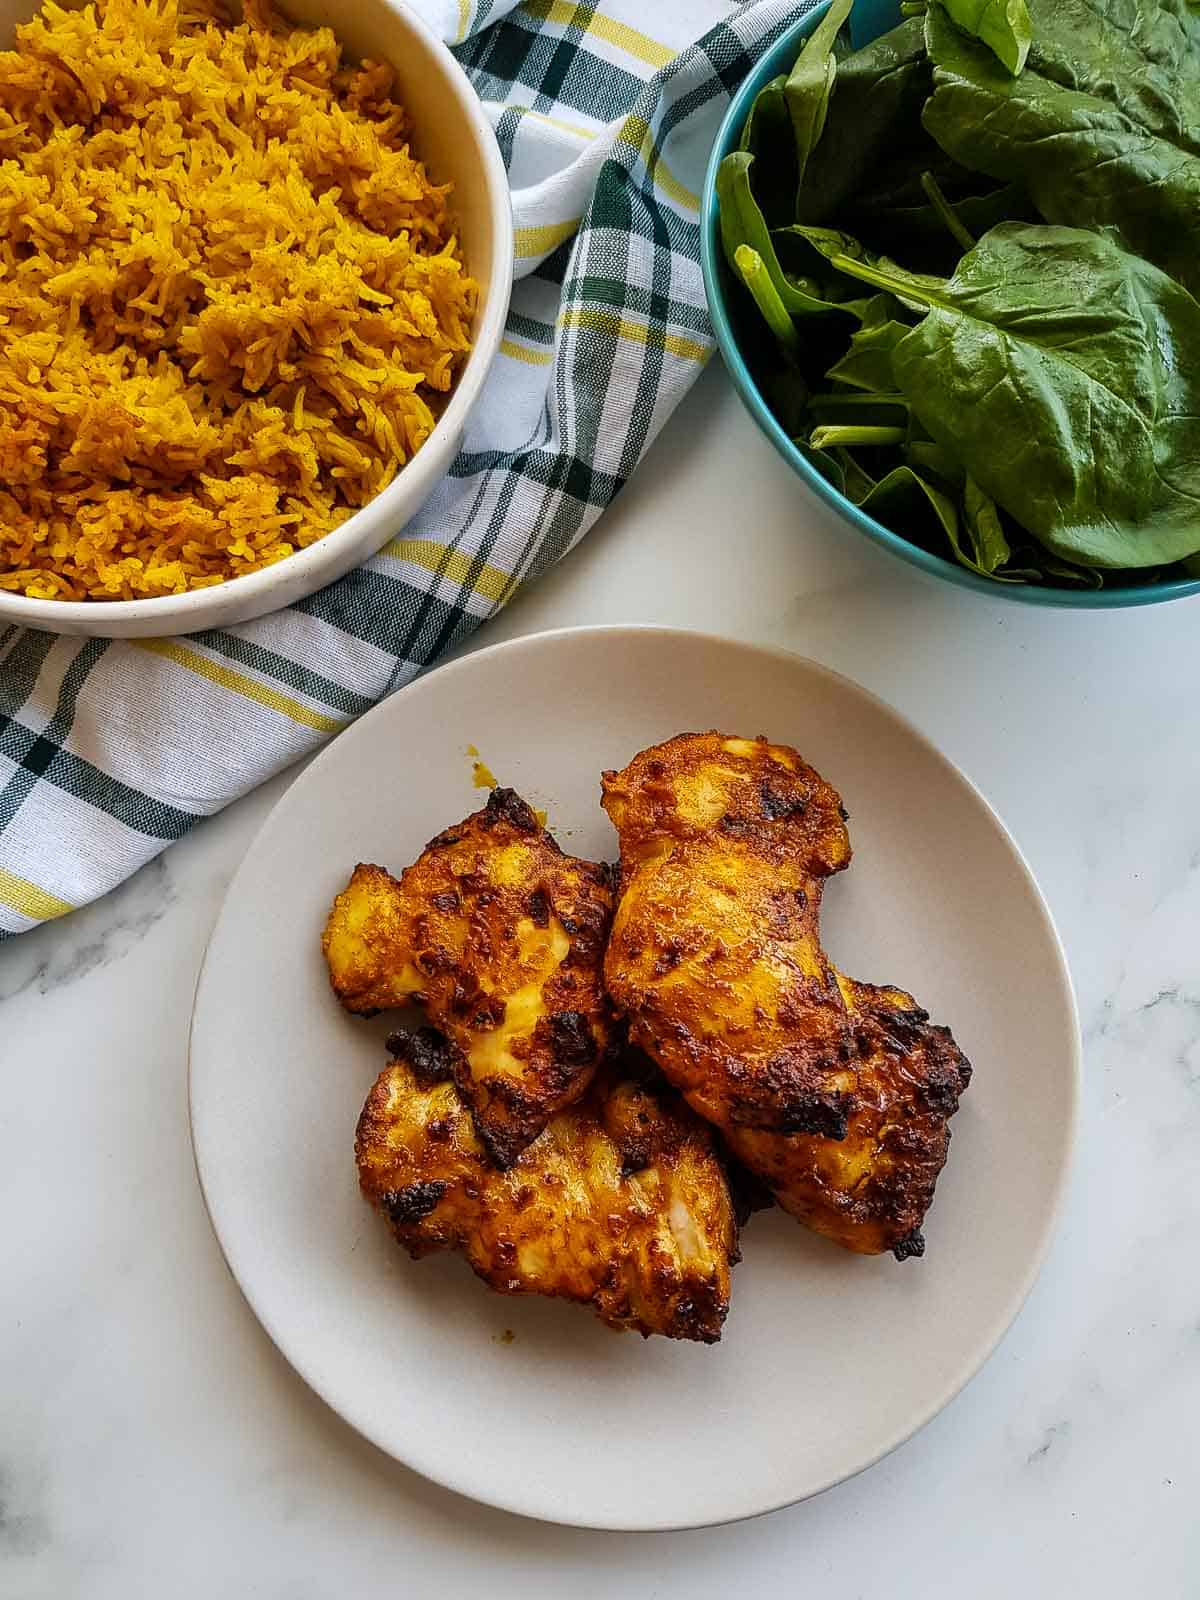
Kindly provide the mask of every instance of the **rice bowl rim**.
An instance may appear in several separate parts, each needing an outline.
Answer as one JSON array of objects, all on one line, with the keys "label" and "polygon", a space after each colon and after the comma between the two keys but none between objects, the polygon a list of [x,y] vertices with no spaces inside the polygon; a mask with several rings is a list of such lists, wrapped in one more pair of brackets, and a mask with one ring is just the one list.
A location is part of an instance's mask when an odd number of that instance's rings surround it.
[{"label": "rice bowl rim", "polygon": [[[488,202],[483,227],[490,236],[491,264],[485,280],[480,280],[482,307],[471,348],[445,408],[427,439],[386,487],[334,529],[306,547],[265,568],[182,594],[100,601],[46,600],[0,589],[0,622],[77,636],[148,637],[194,632],[258,618],[313,594],[374,555],[412,519],[449,468],[501,343],[513,280],[514,234],[507,174],[494,133],[466,73],[434,31],[401,0],[377,0],[410,34],[415,36],[440,73],[445,93],[454,103],[471,140],[461,166],[473,162],[482,172]],[[460,183],[455,174],[439,171],[431,175],[435,181]],[[30,17],[40,8],[40,0],[21,9]],[[467,271],[478,278],[473,261],[466,260]],[[281,11],[288,15],[287,0],[282,0]],[[317,26],[299,19],[298,27]],[[395,50],[380,53],[387,60]]]}]

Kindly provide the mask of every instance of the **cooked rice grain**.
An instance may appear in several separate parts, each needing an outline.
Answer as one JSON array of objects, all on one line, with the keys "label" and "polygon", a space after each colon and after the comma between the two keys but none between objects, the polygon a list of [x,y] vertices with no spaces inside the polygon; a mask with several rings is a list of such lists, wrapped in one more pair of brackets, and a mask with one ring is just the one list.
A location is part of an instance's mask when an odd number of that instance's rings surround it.
[{"label": "cooked rice grain", "polygon": [[47,4],[0,57],[0,588],[41,598],[116,599],[179,593],[252,572],[317,541],[382,489],[427,438],[467,353],[478,286],[467,276],[446,204],[449,187],[433,185],[409,149],[409,127],[385,64],[343,67],[333,32],[290,28],[253,0],[235,27],[212,0],[101,0],[79,12]]}]

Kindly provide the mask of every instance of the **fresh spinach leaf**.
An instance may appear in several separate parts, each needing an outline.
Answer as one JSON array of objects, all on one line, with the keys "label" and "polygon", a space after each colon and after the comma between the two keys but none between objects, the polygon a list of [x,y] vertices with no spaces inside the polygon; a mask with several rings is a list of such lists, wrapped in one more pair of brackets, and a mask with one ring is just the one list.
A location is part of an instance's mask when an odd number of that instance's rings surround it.
[{"label": "fresh spinach leaf", "polygon": [[869,298],[863,308],[861,318],[861,328],[868,331],[886,328],[890,322],[898,322],[902,308],[895,297],[889,294],[881,293]]},{"label": "fresh spinach leaf", "polygon": [[879,481],[862,463],[851,450],[834,446],[815,450],[806,437],[795,437],[792,442],[805,458],[854,505],[861,506],[876,487]]},{"label": "fresh spinach leaf", "polygon": [[960,496],[965,486],[965,470],[953,451],[945,446],[927,438],[912,438],[906,444],[905,455],[908,463],[924,475],[933,478]]},{"label": "fresh spinach leaf", "polygon": [[924,126],[944,150],[961,163],[994,178],[1024,182],[1046,221],[1075,226],[1118,229],[1125,244],[1200,295],[1200,19],[1178,0],[1031,0],[1033,42],[1025,72],[1012,78],[988,48],[953,24],[939,4],[931,6],[925,21],[928,52],[935,65],[934,90],[923,113]]},{"label": "fresh spinach leaf", "polygon": [[741,276],[736,259],[740,247],[747,246],[757,255],[770,279],[774,294],[789,316],[805,316],[825,313],[838,308],[824,298],[813,278],[788,274],[780,263],[772,237],[752,189],[750,175],[755,158],[741,150],[725,156],[718,170],[716,183],[723,250],[730,267]]},{"label": "fresh spinach leaf", "polygon": [[940,3],[948,15],[959,28],[977,38],[991,49],[1012,76],[1018,76],[1025,66],[1033,36],[1032,24],[1025,0],[934,0],[935,6]]},{"label": "fresh spinach leaf", "polygon": [[[929,304],[928,294],[937,292],[946,280],[937,276],[910,272],[885,257],[877,257],[850,233],[831,228],[794,225],[773,231],[772,239],[785,244],[807,261],[814,275],[819,270],[822,259],[837,270],[891,293],[901,304],[919,313]],[[869,301],[852,302],[861,320]],[[877,279],[871,275],[870,268],[879,268],[885,275]]]},{"label": "fresh spinach leaf", "polygon": [[787,79],[782,75],[768,82],[755,98],[742,132],[739,148],[755,159],[750,170],[754,195],[768,225],[777,226],[792,220],[798,179],[790,117],[784,90]]},{"label": "fresh spinach leaf", "polygon": [[905,396],[899,393],[864,392],[851,390],[817,392],[810,395],[809,410],[815,422],[820,425],[877,425],[908,430],[910,406]]},{"label": "fresh spinach leaf", "polygon": [[[1001,581],[1022,582],[1047,586],[1099,589],[1104,588],[1104,574],[1097,569],[1081,567],[1058,559],[1036,546],[1026,546],[1014,550],[1011,563],[993,576]],[[1173,568],[1154,568],[1120,575],[1123,587],[1160,581],[1163,576],[1178,570]]]},{"label": "fresh spinach leaf", "polygon": [[802,183],[809,160],[822,135],[838,69],[834,46],[852,8],[853,0],[832,0],[825,15],[806,41],[786,81],[784,92],[794,134],[798,183]]},{"label": "fresh spinach leaf", "polygon": [[[1039,569],[1042,579],[1050,578],[1062,584],[1081,588],[1102,589],[1104,582],[1103,573],[1095,568],[1083,567],[1063,561],[1059,561],[1043,553],[1039,561]],[[1136,581],[1136,574],[1132,580],[1125,578],[1125,582]]]},{"label": "fresh spinach leaf", "polygon": [[861,503],[862,509],[920,546],[942,554],[947,541],[955,549],[958,538],[958,514],[953,500],[922,475],[905,464],[895,468],[874,485]]},{"label": "fresh spinach leaf", "polygon": [[878,295],[871,298],[863,308],[862,325],[851,337],[849,349],[824,374],[830,382],[869,392],[886,392],[894,390],[895,382],[891,367],[891,350],[910,330],[910,324],[900,321],[897,314],[902,308],[892,295]]},{"label": "fresh spinach leaf", "polygon": [[929,200],[920,181],[925,170],[931,172],[948,200],[956,202],[968,197],[991,192],[999,186],[990,178],[970,171],[952,159],[921,129],[921,145],[903,148],[898,157],[888,158],[885,154],[854,194],[847,196],[837,215],[849,231],[856,231],[847,220],[852,217],[871,218],[876,212],[927,206]]},{"label": "fresh spinach leaf", "polygon": [[977,570],[991,577],[1010,560],[1011,552],[997,505],[979,486],[974,479],[968,476],[965,482],[962,501],[964,530],[970,542],[972,560]]},{"label": "fresh spinach leaf", "polygon": [[[868,239],[872,247],[882,254],[901,255],[911,268],[949,276],[963,250],[949,235],[944,219],[925,198],[921,202],[877,205],[867,213],[856,209],[846,214],[845,227]],[[946,190],[944,178],[936,179],[947,206],[961,228],[975,240],[1002,221],[1038,221],[1042,220],[1026,190],[1018,183],[991,187],[985,192],[952,199]]]},{"label": "fresh spinach leaf", "polygon": [[[1083,565],[1132,569],[1176,561],[1200,551],[1200,306],[1182,287],[1105,235],[1058,227],[1003,224],[986,235],[941,288],[925,291],[929,313],[891,351],[894,377],[932,437],[956,455],[980,487],[1053,554]],[[917,295],[912,275],[894,279],[884,267],[843,256],[840,267],[880,288]]]},{"label": "fresh spinach leaf", "polygon": [[854,504],[861,505],[875,487],[878,480],[850,450],[838,449],[831,452],[840,465],[843,477],[844,491]]},{"label": "fresh spinach leaf", "polygon": [[813,449],[807,438],[798,435],[792,439],[792,444],[817,472],[843,494],[847,494],[846,479],[842,461],[837,452]]},{"label": "fresh spinach leaf", "polygon": [[923,18],[913,18],[878,38],[838,64],[836,82],[821,140],[810,152],[803,181],[795,200],[795,221],[820,225],[848,206],[871,182],[886,164],[904,159],[910,150],[937,155],[938,147],[921,126],[921,111],[932,86],[932,72],[925,52]]},{"label": "fresh spinach leaf", "polygon": [[894,379],[891,366],[891,350],[910,330],[910,325],[890,318],[885,322],[870,326],[865,325],[854,334],[847,352],[829,368],[825,375],[829,381],[848,385],[867,392],[885,392],[894,388]]},{"label": "fresh spinach leaf", "polygon": [[794,365],[788,363],[781,370],[760,375],[759,381],[772,411],[790,436],[796,436],[806,428],[808,416],[808,386]]},{"label": "fresh spinach leaf", "polygon": [[[971,497],[959,503],[927,473],[906,464],[893,469],[856,502],[861,508],[931,553],[945,556],[948,550],[961,565],[981,576],[1004,582],[1024,581],[1001,569],[1010,552],[993,505],[986,502],[995,518],[994,525],[987,524],[988,513],[982,502]],[[982,513],[986,525],[981,529],[976,519]]]}]

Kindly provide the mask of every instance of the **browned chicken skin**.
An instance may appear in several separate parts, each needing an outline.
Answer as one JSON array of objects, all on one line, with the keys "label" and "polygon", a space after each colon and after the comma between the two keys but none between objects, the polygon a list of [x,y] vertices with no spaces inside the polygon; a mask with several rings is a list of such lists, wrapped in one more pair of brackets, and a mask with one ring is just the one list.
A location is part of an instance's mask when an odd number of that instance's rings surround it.
[{"label": "browned chicken skin", "polygon": [[781,1207],[818,1232],[855,1252],[871,1254],[892,1250],[899,1259],[924,1254],[922,1223],[933,1198],[936,1181],[947,1157],[950,1138],[948,1122],[970,1080],[971,1067],[946,1028],[931,1024],[926,1013],[903,991],[854,982],[839,975],[856,1041],[855,1086],[846,1135],[841,1141],[805,1134],[785,1135],[743,1127],[727,1128],[724,1138],[733,1154],[770,1187]]},{"label": "browned chicken skin", "polygon": [[849,863],[850,848],[839,796],[792,749],[711,733],[680,736],[639,754],[623,771],[603,774],[603,802],[622,844],[620,894],[605,965],[607,987],[618,1009],[629,1018],[632,1040],[651,1056],[700,1113],[722,1129],[746,1126],[843,1136],[853,1082],[853,1038],[845,1004],[818,937],[823,880]]},{"label": "browned chicken skin", "polygon": [[474,1112],[478,1130],[499,1163],[512,1163],[555,1113],[582,1095],[607,1046],[610,1014],[600,971],[613,900],[606,868],[564,855],[526,803],[511,790],[496,789],[484,809],[437,836],[398,881],[380,867],[360,864],[330,913],[322,943],[334,991],[347,1009],[364,1014],[415,1002],[454,1044],[458,1087]]},{"label": "browned chicken skin", "polygon": [[839,797],[792,749],[713,733],[677,737],[638,755],[622,772],[604,775],[604,804],[622,840],[620,895],[604,967],[609,991],[639,1044],[700,1113],[719,1127],[732,1153],[769,1186],[784,1209],[849,1249],[869,1254],[891,1249],[900,1259],[923,1252],[920,1228],[950,1143],[947,1125],[971,1072],[947,1030],[936,1027],[903,991],[857,983],[836,973],[820,948],[818,920],[822,880],[849,862],[849,846]]},{"label": "browned chicken skin", "polygon": [[661,1097],[606,1065],[577,1103],[553,1116],[544,1130],[505,1171],[496,1169],[478,1135],[473,1118],[454,1084],[449,1047],[432,1029],[389,1041],[398,1056],[374,1084],[358,1123],[356,1150],[361,1188],[414,1259],[443,1249],[461,1251],[479,1277],[502,1294],[537,1293],[587,1304],[613,1328],[705,1342],[717,1341],[728,1309],[731,1263],[736,1257],[736,1228],[726,1181],[707,1128],[667,1091]]}]

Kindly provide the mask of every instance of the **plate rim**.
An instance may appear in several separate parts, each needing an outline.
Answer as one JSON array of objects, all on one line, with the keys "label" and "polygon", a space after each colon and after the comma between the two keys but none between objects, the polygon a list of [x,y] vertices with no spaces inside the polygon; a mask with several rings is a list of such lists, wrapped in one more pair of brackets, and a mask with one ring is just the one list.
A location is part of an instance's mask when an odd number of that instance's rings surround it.
[{"label": "plate rim", "polygon": [[[1077,998],[1068,958],[1053,912],[1018,841],[975,781],[904,713],[852,677],[795,650],[698,629],[648,623],[592,623],[539,630],[472,649],[443,661],[380,701],[330,741],[286,787],[253,834],[223,894],[207,938],[196,979],[188,1031],[186,1086],[190,1141],[198,1188],[223,1261],[248,1308],[290,1369],[329,1410],[392,1461],[464,1499],[548,1525],[618,1533],[678,1532],[747,1522],[815,1498],[869,1470],[919,1433],[977,1377],[1012,1329],[1038,1279],[1059,1226],[1076,1159],[1080,1130],[1082,1090],[1082,1039]],[[1045,1219],[1023,1276],[996,1321],[991,1337],[924,1409],[857,1467],[834,1475],[799,1493],[787,1492],[754,1510],[689,1519],[647,1517],[636,1521],[538,1509],[499,1489],[484,1491],[417,1459],[419,1452],[400,1455],[361,1407],[333,1402],[301,1353],[290,1350],[287,1338],[237,1268],[218,1221],[219,1206],[205,1181],[196,1081],[197,1021],[214,943],[230,905],[260,841],[313,770],[330,760],[343,741],[357,742],[362,727],[390,713],[391,706],[439,677],[460,675],[481,660],[573,638],[608,634],[652,636],[742,651],[791,666],[797,663],[859,695],[890,718],[969,791],[1010,851],[1049,938],[1055,974],[1065,1002],[1069,1038],[1062,1154],[1053,1182]]]}]

